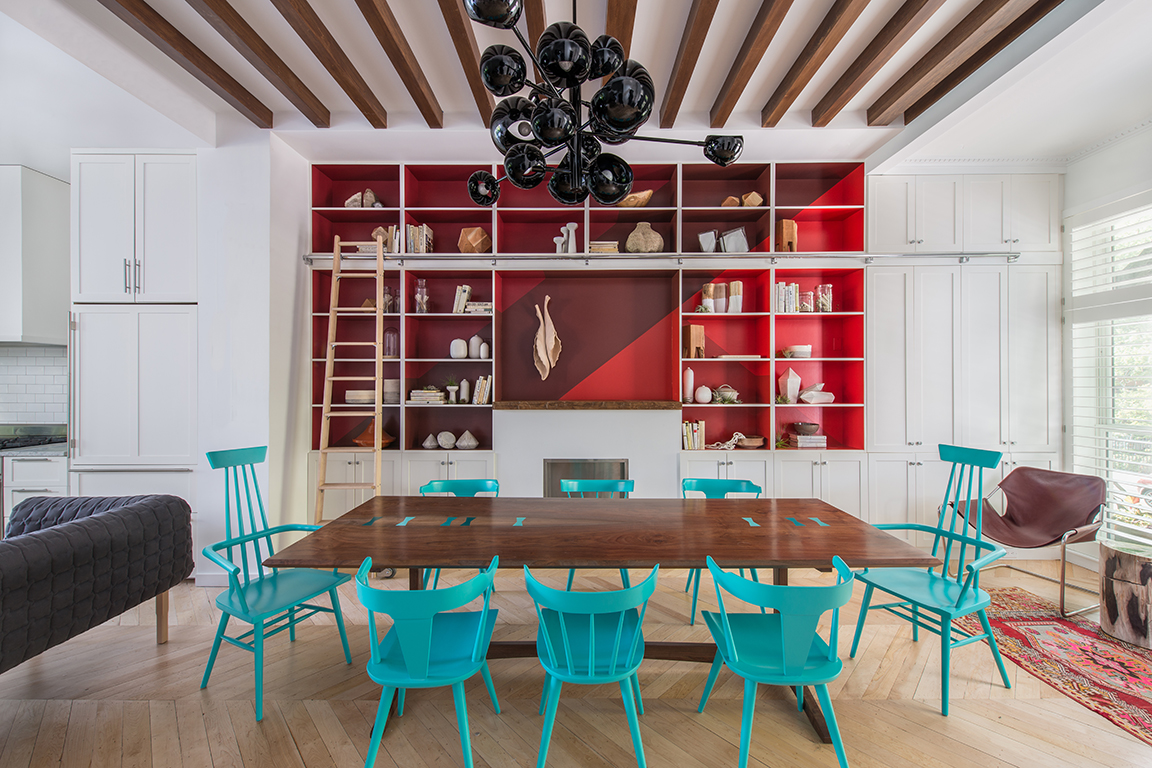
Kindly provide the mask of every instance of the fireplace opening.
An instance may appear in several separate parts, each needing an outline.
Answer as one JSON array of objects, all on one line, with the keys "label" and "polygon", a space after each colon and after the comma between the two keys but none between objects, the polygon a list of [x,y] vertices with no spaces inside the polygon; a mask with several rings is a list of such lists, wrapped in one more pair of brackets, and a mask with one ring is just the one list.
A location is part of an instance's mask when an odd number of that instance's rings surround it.
[{"label": "fireplace opening", "polygon": [[544,459],[543,497],[561,497],[565,495],[560,489],[560,480],[565,479],[596,479],[619,480],[628,479],[628,459]]}]

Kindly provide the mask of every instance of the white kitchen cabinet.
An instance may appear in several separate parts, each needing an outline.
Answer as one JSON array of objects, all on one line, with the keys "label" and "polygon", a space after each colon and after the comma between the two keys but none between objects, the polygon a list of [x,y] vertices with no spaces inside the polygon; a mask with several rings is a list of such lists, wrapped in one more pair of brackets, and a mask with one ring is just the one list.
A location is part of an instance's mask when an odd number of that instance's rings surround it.
[{"label": "white kitchen cabinet", "polygon": [[200,455],[196,440],[197,325],[195,305],[156,306],[126,305],[76,305],[73,314],[74,329],[71,348],[72,449],[73,467],[124,466],[195,466]]},{"label": "white kitchen cabinet", "polygon": [[47,457],[39,456],[4,456],[1,468],[3,480],[2,520],[0,518],[0,536],[6,531],[12,509],[24,499],[39,496],[68,496],[68,467],[67,458],[62,456]]},{"label": "white kitchen cabinet", "polygon": [[419,495],[419,488],[433,480],[468,479],[496,479],[495,468],[495,454],[490,451],[456,451],[418,451],[405,452],[403,456],[404,488],[406,495]]},{"label": "white kitchen cabinet", "polygon": [[961,215],[962,176],[884,176],[868,177],[868,253],[927,253],[958,252],[964,249]]},{"label": "white kitchen cabinet", "polygon": [[773,496],[779,498],[818,498],[841,510],[860,518],[864,518],[867,508],[867,491],[868,483],[866,454],[859,452],[833,451],[787,450],[776,452],[774,471],[775,482]]},{"label": "white kitchen cabinet", "polygon": [[1012,175],[964,176],[963,199],[964,242],[966,252],[1026,251],[1055,251],[1061,249],[1060,226],[1060,198],[1059,175],[1020,174]]},{"label": "white kitchen cabinet", "polygon": [[126,496],[156,494],[174,495],[187,501],[195,513],[196,507],[192,489],[194,474],[191,470],[175,471],[83,471],[71,473],[70,484],[72,496]]},{"label": "white kitchen cabinet", "polygon": [[192,155],[75,154],[72,158],[72,302],[79,303],[189,303],[196,302],[197,249],[196,224],[196,157]]},{"label": "white kitchen cabinet", "polygon": [[773,462],[770,454],[762,452],[736,451],[685,451],[680,454],[680,479],[690,478],[747,480],[763,488],[763,496],[771,496],[773,485]]},{"label": "white kitchen cabinet", "polygon": [[[900,454],[872,454],[868,456],[868,513],[866,519],[871,524],[899,524],[918,523],[930,526],[937,525],[939,509],[944,497],[952,464],[939,459],[938,453],[925,452]],[[903,531],[889,531],[894,535],[922,547],[931,546],[932,536],[924,533]],[[998,479],[985,475],[985,493],[990,490]]]},{"label": "white kitchen cabinet", "polygon": [[961,279],[959,266],[869,267],[867,273],[866,341],[867,345],[867,446],[869,451],[915,451],[920,446],[957,443],[960,427],[956,396],[960,356],[959,352]]},{"label": "white kitchen cabinet", "polygon": [[[375,483],[375,464],[372,451],[334,452],[328,455],[326,483]],[[375,495],[374,488],[357,488],[353,489],[332,489],[324,491],[324,519],[331,520],[369,500]],[[381,495],[400,495],[399,471],[400,461],[398,452],[383,454],[381,476]],[[314,494],[317,487],[320,451],[311,451],[308,456],[307,477],[309,492]],[[309,503],[315,502],[312,496]]]}]

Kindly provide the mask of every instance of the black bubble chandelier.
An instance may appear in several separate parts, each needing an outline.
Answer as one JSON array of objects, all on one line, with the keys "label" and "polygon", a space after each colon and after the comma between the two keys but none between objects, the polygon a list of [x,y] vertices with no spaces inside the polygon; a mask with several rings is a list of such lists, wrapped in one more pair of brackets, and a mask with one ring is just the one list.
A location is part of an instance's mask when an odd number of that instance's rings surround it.
[{"label": "black bubble chandelier", "polygon": [[[550,175],[548,190],[559,203],[578,206],[590,195],[602,205],[616,205],[632,191],[633,169],[619,156],[602,150],[602,144],[617,145],[634,140],[702,146],[706,159],[725,167],[737,161],[743,147],[743,137],[711,135],[700,141],[637,136],[637,131],[650,118],[656,98],[652,78],[641,64],[625,57],[621,43],[609,34],[590,42],[583,30],[567,20],[547,26],[533,50],[516,26],[522,12],[522,0],[463,0],[468,15],[473,21],[495,28],[513,31],[544,79],[539,85],[528,81],[525,60],[517,49],[504,45],[489,45],[480,58],[480,74],[486,89],[502,99],[492,111],[489,125],[492,141],[504,157],[505,176],[499,179],[483,169],[472,174],[468,182],[469,197],[478,205],[491,206],[498,200],[503,179],[522,189],[535,188]],[[588,103],[581,99],[582,83],[609,77]],[[562,152],[566,153],[550,166],[549,158]],[[518,95],[526,86],[530,89],[527,97]]]}]

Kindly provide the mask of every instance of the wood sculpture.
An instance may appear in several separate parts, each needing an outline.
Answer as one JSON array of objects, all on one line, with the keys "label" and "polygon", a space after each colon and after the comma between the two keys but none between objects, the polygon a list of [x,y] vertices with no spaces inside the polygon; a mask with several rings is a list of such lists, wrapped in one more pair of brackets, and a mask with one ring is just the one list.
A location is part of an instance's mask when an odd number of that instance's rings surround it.
[{"label": "wood sculpture", "polygon": [[534,339],[533,348],[533,357],[536,368],[540,374],[542,381],[547,379],[550,372],[555,366],[558,360],[562,346],[556,332],[548,310],[550,296],[545,295],[543,314],[538,304],[534,305],[539,323],[539,327]]}]

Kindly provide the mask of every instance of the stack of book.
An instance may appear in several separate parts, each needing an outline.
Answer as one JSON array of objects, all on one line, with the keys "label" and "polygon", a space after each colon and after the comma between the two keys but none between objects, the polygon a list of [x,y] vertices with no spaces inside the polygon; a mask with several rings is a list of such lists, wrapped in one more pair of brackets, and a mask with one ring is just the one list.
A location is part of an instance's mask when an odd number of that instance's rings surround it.
[{"label": "stack of book", "polygon": [[827,435],[797,435],[793,434],[788,437],[789,446],[795,448],[827,448]]},{"label": "stack of book", "polygon": [[779,313],[794,313],[799,311],[799,285],[796,283],[785,283],[781,282],[776,284],[775,303],[775,311]]},{"label": "stack of book", "polygon": [[619,253],[619,243],[616,241],[590,241],[589,246],[589,253]]},{"label": "stack of book", "polygon": [[492,375],[482,376],[477,378],[476,383],[473,389],[472,400],[472,404],[477,405],[487,404],[491,402],[492,390]]},{"label": "stack of book", "polygon": [[465,313],[465,308],[471,296],[472,290],[471,285],[458,285],[456,289],[452,311],[453,314]]},{"label": "stack of book", "polygon": [[419,225],[413,225],[409,224],[406,231],[407,237],[407,251],[414,254],[433,253],[433,233],[431,229],[427,224]]},{"label": "stack of book", "polygon": [[696,421],[686,421],[682,423],[682,440],[684,450],[699,450],[704,448],[705,444],[705,423],[703,419]]},{"label": "stack of book", "polygon": [[[383,236],[383,251],[386,253],[399,253],[399,230],[397,226],[392,225],[386,228],[381,226],[373,230],[371,237],[374,239],[379,235]],[[376,244],[372,244],[362,245],[358,246],[358,252],[362,254],[376,254]]]},{"label": "stack of book", "polygon": [[489,301],[482,302],[476,301],[466,301],[463,312],[473,314],[491,314],[493,311],[493,302]]},{"label": "stack of book", "polygon": [[416,389],[410,391],[409,404],[444,404],[446,401],[446,393],[436,389]]}]

